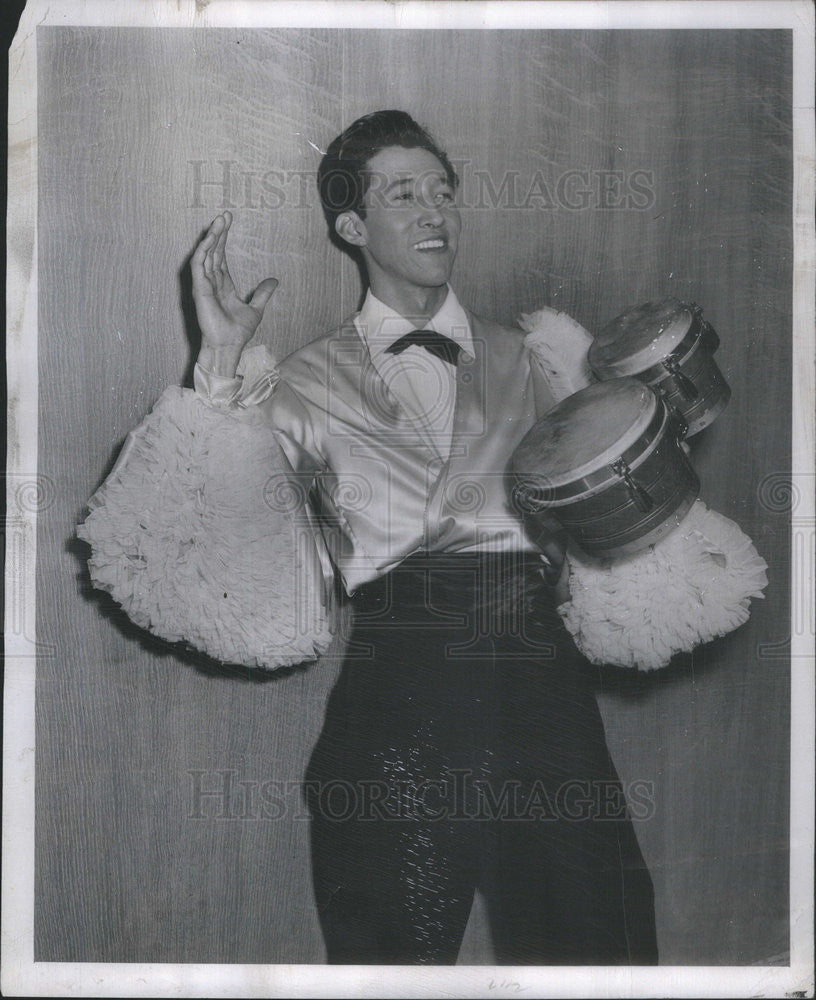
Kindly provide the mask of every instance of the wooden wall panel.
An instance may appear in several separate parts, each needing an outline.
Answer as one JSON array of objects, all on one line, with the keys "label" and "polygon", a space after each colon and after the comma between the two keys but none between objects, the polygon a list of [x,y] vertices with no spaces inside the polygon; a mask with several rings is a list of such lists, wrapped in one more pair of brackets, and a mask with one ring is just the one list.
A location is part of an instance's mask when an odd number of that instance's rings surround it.
[{"label": "wooden wall panel", "polygon": [[[200,231],[223,206],[235,212],[232,271],[245,289],[270,273],[282,280],[259,335],[281,356],[334,324],[359,303],[358,269],[327,242],[311,179],[322,150],[340,128],[374,107],[405,107],[436,134],[460,167],[465,228],[454,282],[464,302],[505,322],[546,302],[567,310],[591,329],[628,305],[667,293],[698,301],[721,335],[720,362],[735,392],[729,409],[693,446],[706,500],[748,530],[770,565],[771,584],[746,627],[652,678],[599,674],[610,745],[624,780],[653,781],[655,811],[637,830],[656,879],[661,954],[665,963],[743,963],[763,961],[787,948],[788,662],[788,538],[786,513],[762,504],[764,478],[789,471],[790,293],[790,43],[783,32],[447,32],[40,29],[40,471],[55,481],[57,501],[39,520],[38,637],[57,650],[38,664],[36,960],[320,962],[324,953],[310,897],[307,826],[292,794],[285,817],[268,820],[234,788],[232,817],[215,818],[216,798],[203,806],[210,818],[193,819],[195,781],[210,791],[220,782],[299,781],[317,732],[338,659],[266,682],[177,654],[135,629],[88,587],[72,529],[128,430],[143,417],[165,385],[188,379],[196,343],[184,263]],[[604,207],[596,184],[620,171],[630,201]],[[488,959],[482,916],[474,920],[468,955]],[[561,183],[574,171],[589,172],[584,205]],[[650,178],[640,199],[630,188],[638,170]]]}]

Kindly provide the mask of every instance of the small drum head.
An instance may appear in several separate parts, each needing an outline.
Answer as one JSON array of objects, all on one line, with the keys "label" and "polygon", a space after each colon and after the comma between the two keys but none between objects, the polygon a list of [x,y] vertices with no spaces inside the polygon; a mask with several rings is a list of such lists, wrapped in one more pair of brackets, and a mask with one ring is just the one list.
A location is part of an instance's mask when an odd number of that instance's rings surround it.
[{"label": "small drum head", "polygon": [[570,483],[615,461],[622,453],[639,439],[654,417],[658,403],[655,394],[648,386],[633,378],[622,378],[594,384],[570,396],[549,410],[524,437],[514,452],[510,464],[510,470],[530,484],[539,478],[546,487],[555,487]]},{"label": "small drum head", "polygon": [[598,378],[604,379],[637,374],[658,363],[678,346],[689,331],[693,318],[691,308],[673,297],[641,304],[624,312],[604,326],[596,337],[588,352],[588,362]]}]

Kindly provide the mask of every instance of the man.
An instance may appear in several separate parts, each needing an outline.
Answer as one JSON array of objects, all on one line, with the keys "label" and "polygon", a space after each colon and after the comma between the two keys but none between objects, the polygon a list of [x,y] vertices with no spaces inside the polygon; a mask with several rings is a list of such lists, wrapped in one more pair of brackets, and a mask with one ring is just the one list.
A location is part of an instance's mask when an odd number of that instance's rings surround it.
[{"label": "man", "polygon": [[[507,500],[503,470],[513,449],[548,402],[535,379],[521,334],[469,314],[448,285],[460,234],[456,175],[445,153],[406,113],[385,110],[361,118],[332,142],[320,166],[317,184],[332,233],[362,257],[370,287],[361,310],[338,330],[297,351],[282,363],[280,384],[261,405],[296,472],[308,478],[326,546],[352,606],[354,622],[347,653],[307,775],[316,899],[330,963],[455,963],[476,887],[486,896],[497,958],[508,964],[638,964],[656,962],[652,887],[625,808],[585,665],[555,612],[564,545],[556,537],[533,540]],[[224,255],[231,218],[227,212],[215,220],[192,257],[195,302],[203,336],[196,374],[196,389],[215,406],[240,404],[242,382],[234,376],[241,351],[255,330],[276,283],[267,278],[246,304],[236,294]]]}]

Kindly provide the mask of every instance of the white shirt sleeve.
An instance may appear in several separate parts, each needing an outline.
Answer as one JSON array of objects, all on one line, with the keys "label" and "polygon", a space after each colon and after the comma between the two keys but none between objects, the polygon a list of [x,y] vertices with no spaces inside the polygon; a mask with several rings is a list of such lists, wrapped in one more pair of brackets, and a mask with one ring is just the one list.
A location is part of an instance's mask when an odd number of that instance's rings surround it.
[{"label": "white shirt sleeve", "polygon": [[224,409],[253,407],[271,396],[279,380],[279,373],[274,357],[264,345],[246,348],[242,353],[235,377],[219,376],[197,363],[194,368],[194,388],[199,397],[210,406]]}]

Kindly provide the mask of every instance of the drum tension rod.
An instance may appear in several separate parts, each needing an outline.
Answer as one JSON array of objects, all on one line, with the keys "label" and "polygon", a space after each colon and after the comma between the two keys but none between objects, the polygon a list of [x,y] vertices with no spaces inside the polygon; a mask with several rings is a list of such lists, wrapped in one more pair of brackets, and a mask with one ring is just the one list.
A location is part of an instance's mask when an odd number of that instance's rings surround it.
[{"label": "drum tension rod", "polygon": [[662,397],[669,414],[670,420],[673,421],[678,442],[683,441],[687,434],[689,427],[688,423],[681,411],[674,406],[667,398]]},{"label": "drum tension rod", "polygon": [[535,498],[531,495],[535,492],[539,493],[546,492],[546,488],[530,483],[517,483],[513,488],[513,497],[518,507],[526,513],[538,513],[546,510],[549,505],[545,500]]},{"label": "drum tension rod", "polygon": [[698,398],[698,390],[694,383],[679,369],[679,360],[674,354],[669,354],[661,363],[666,370],[673,378],[678,389],[683,398],[690,401]]},{"label": "drum tension rod", "polygon": [[645,513],[653,509],[654,502],[646,490],[633,479],[632,471],[624,459],[620,458],[611,465],[611,470],[623,480],[629,492],[631,498],[637,507],[641,512]]}]

